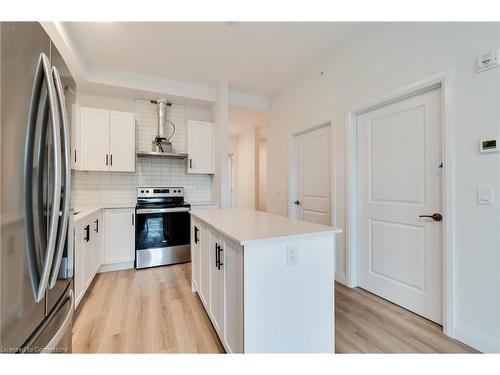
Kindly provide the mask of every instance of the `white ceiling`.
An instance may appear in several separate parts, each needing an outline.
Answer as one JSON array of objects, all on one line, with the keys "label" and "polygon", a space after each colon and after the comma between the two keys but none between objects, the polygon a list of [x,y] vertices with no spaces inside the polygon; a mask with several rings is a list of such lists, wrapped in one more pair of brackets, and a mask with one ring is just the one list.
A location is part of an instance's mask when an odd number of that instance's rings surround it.
[{"label": "white ceiling", "polygon": [[219,81],[227,80],[232,88],[248,93],[266,97],[304,71],[311,64],[351,37],[360,27],[360,23],[322,23],[300,22],[270,23],[176,22],[67,22],[64,26],[70,39],[87,69],[104,69],[213,86]]}]

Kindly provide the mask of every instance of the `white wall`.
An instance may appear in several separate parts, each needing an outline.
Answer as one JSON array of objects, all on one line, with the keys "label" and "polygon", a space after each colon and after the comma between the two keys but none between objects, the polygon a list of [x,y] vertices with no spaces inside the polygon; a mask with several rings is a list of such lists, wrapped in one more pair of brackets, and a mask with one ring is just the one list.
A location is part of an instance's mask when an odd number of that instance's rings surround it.
[{"label": "white wall", "polygon": [[[80,207],[111,204],[125,204],[135,207],[137,192],[136,188],[140,186],[184,186],[187,201],[211,201],[211,185],[212,175],[192,175],[186,173],[186,160],[155,158],[136,158],[136,173],[96,172],[73,171],[72,198],[72,205]],[[153,104],[148,100],[101,95],[77,92],[77,101],[80,106],[84,106],[135,113],[136,119],[136,150],[151,150],[153,137],[157,135],[158,129],[157,105]],[[212,121],[211,109],[205,108],[173,104],[167,111],[168,118],[176,124],[176,131],[171,141],[175,150],[179,152],[186,152],[186,120],[193,120]]]},{"label": "white wall", "polygon": [[231,148],[230,152],[234,153],[234,162],[237,166],[234,170],[235,174],[235,181],[233,194],[234,198],[234,203],[233,207],[239,208],[256,209],[256,188],[257,184],[256,175],[256,129],[252,128],[245,132],[231,138],[230,144]]},{"label": "white wall", "polygon": [[[286,216],[288,203],[288,138],[292,133],[335,119],[336,142],[334,146],[336,161],[337,226],[345,230],[345,113],[377,97],[434,74],[452,69],[454,76],[454,136],[453,149],[455,157],[455,204],[456,334],[459,339],[484,351],[500,351],[500,213],[498,200],[494,206],[477,206],[475,189],[479,186],[493,186],[496,196],[500,198],[500,154],[479,155],[478,150],[478,139],[500,136],[500,67],[477,75],[474,70],[474,57],[500,47],[500,24],[410,23],[369,25],[339,49],[310,68],[307,72],[271,97],[268,136],[268,211]],[[338,237],[337,274],[341,279],[345,274],[345,233]]]},{"label": "white wall", "polygon": [[267,140],[260,138],[258,144],[258,209],[265,212],[267,208]]}]

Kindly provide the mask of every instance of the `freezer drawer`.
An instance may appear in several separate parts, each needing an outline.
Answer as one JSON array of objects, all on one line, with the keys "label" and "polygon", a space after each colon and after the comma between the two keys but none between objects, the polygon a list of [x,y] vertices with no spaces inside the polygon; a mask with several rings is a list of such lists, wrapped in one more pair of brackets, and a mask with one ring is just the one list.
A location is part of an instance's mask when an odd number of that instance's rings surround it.
[{"label": "freezer drawer", "polygon": [[22,350],[23,353],[72,353],[72,326],[74,306],[74,297],[71,283],[67,290],[52,312],[29,340],[27,345]]}]

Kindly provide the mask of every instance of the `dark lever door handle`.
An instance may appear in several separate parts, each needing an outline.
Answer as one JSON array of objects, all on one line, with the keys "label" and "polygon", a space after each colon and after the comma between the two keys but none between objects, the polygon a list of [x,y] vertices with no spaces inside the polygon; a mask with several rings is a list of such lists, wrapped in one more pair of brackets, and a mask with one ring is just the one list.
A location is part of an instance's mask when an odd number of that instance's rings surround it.
[{"label": "dark lever door handle", "polygon": [[441,214],[437,213],[435,213],[431,215],[419,215],[420,218],[431,218],[435,221],[442,221],[443,218]]}]

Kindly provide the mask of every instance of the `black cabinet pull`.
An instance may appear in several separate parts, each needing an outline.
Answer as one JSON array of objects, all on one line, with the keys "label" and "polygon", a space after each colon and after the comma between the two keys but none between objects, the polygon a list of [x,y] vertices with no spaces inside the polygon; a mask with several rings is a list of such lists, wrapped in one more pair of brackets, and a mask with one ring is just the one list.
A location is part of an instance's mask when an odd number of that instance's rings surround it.
[{"label": "black cabinet pull", "polygon": [[95,226],[94,231],[97,233],[99,233],[99,219],[96,219],[94,223],[95,223]]},{"label": "black cabinet pull", "polygon": [[222,247],[219,246],[218,249],[218,270],[220,270],[221,266],[223,266],[224,263],[221,260],[221,255],[220,253],[224,251]]},{"label": "black cabinet pull", "polygon": [[84,240],[85,242],[89,242],[90,238],[90,227],[88,224],[86,227],[85,225],[84,232],[85,232],[84,235]]},{"label": "black cabinet pull", "polygon": [[192,163],[192,159],[191,158],[189,159],[190,169],[192,169],[193,168]]},{"label": "black cabinet pull", "polygon": [[132,213],[132,226],[136,225],[135,224],[135,215],[136,214]]},{"label": "black cabinet pull", "polygon": [[218,269],[219,262],[218,255],[219,254],[218,251],[219,246],[216,242],[215,247],[215,265]]},{"label": "black cabinet pull", "polygon": [[106,154],[106,166],[108,166],[108,154]]},{"label": "black cabinet pull", "polygon": [[112,167],[113,163],[113,156],[114,155],[110,154],[110,164]]},{"label": "black cabinet pull", "polygon": [[199,241],[198,234],[199,230],[195,225],[194,230],[194,239],[195,243],[198,243]]}]

